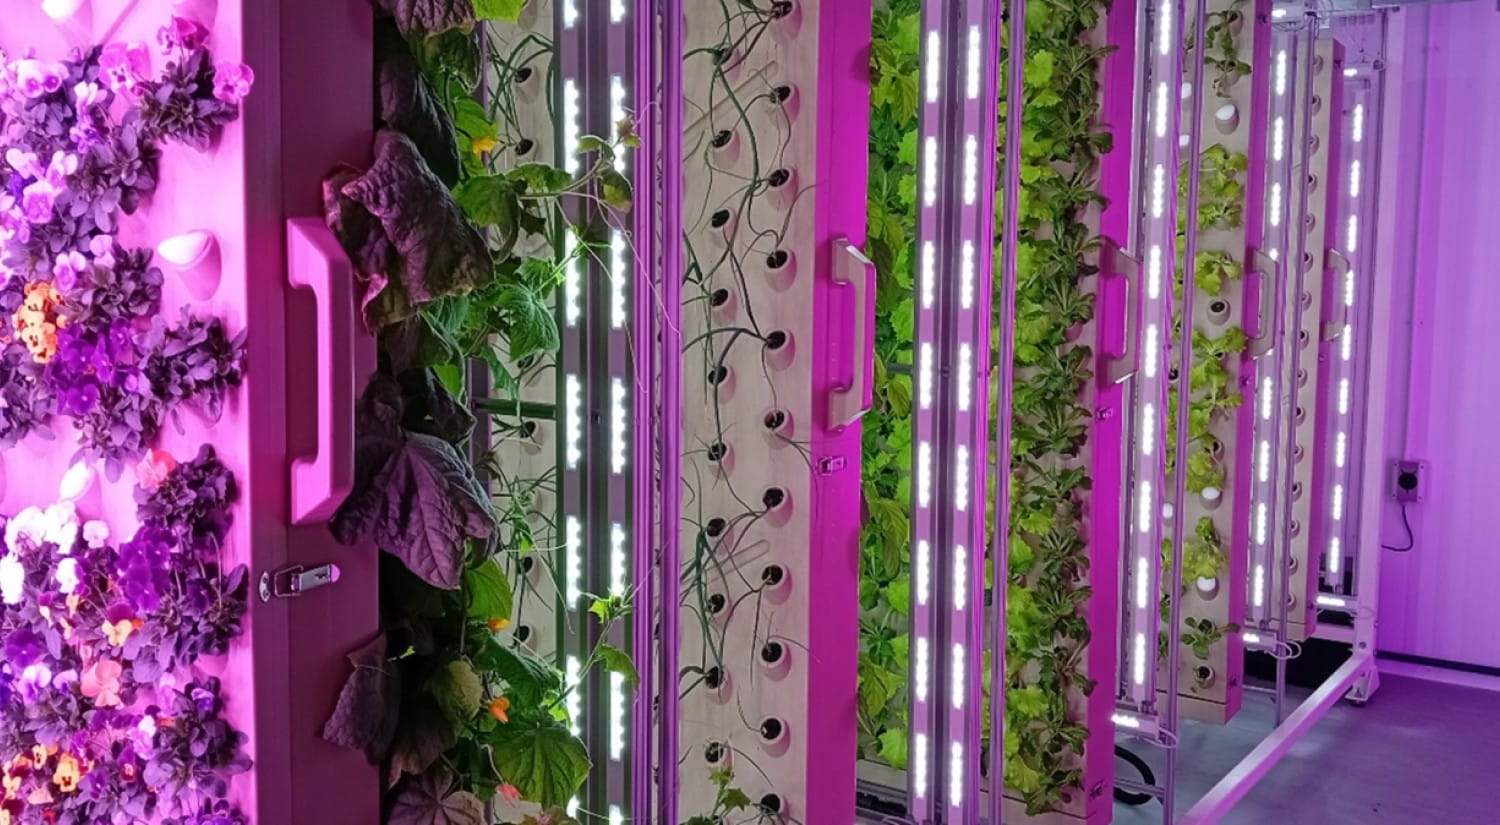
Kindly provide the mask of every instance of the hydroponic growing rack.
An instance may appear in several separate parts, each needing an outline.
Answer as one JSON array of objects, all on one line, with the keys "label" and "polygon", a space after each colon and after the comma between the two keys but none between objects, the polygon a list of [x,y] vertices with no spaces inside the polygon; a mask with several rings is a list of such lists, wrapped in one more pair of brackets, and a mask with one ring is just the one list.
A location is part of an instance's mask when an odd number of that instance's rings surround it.
[{"label": "hydroponic growing rack", "polygon": [[[141,202],[67,240],[110,235],[97,249],[43,261],[9,222],[4,340],[0,379],[7,411],[53,381],[56,441],[16,437],[0,462],[8,560],[46,556],[47,575],[66,588],[70,541],[127,558],[158,538],[160,490],[193,473],[223,478],[198,445],[211,444],[240,491],[212,547],[216,607],[239,635],[170,661],[180,680],[218,676],[224,721],[247,734],[207,767],[232,776],[226,800],[257,822],[386,822],[432,798],[478,823],[547,815],[622,824],[735,820],[822,825],[877,815],[920,825],[1109,823],[1114,787],[1155,796],[1172,822],[1181,718],[1225,723],[1243,704],[1245,654],[1276,658],[1277,730],[1186,817],[1212,823],[1341,695],[1371,696],[1375,574],[1358,501],[1380,493],[1362,462],[1379,414],[1362,408],[1378,287],[1368,279],[1380,96],[1378,58],[1349,61],[1326,17],[1244,0],[1027,6],[1024,0],[892,0],[886,3],[575,0],[452,4],[47,0],[7,20],[0,91],[101,121],[138,105],[166,148]],[[138,356],[155,379],[189,372],[224,397],[127,449],[73,440]],[[162,272],[160,307],[139,305],[112,334],[141,351],[91,366],[95,400],[64,380],[81,338],[108,356],[75,276],[103,277],[135,246]],[[400,279],[417,256],[395,226],[351,244],[356,217],[374,223],[432,196],[455,272],[482,246],[489,273],[435,297]],[[80,653],[80,697],[136,712],[178,688],[111,675],[158,616],[138,604]],[[407,458],[415,443],[442,461],[430,484],[463,525],[434,527],[420,506],[367,513],[372,466]],[[220,119],[196,132],[134,97],[164,65],[204,49],[223,62],[178,85]],[[1286,714],[1285,663],[1311,633],[1352,643],[1353,657],[1306,705]],[[0,218],[27,212],[76,173],[20,151],[0,169],[33,198],[0,195]],[[161,343],[179,309],[220,319],[201,362],[168,369]],[[1161,785],[1115,777],[1115,743],[1168,749]],[[105,49],[65,87],[48,62],[96,41]],[[414,159],[397,197],[366,191],[401,151]],[[409,306],[368,298],[397,281]],[[211,177],[216,197],[207,209],[194,186]]]}]

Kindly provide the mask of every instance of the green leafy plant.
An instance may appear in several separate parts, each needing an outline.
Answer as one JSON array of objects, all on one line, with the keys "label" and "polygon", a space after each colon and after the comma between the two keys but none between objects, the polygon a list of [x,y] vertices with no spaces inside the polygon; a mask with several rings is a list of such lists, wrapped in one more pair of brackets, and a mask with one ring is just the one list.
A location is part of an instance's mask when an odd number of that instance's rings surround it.
[{"label": "green leafy plant", "polygon": [[[377,20],[376,55],[380,123],[375,165],[367,170],[337,168],[324,184],[327,221],[357,266],[365,322],[379,337],[381,360],[358,409],[356,486],[330,524],[340,540],[379,545],[382,634],[349,656],[355,666],[323,735],[331,741],[362,750],[384,770],[388,817],[411,822],[478,816],[496,795],[538,803],[548,821],[577,794],[592,765],[587,748],[571,730],[567,707],[573,690],[554,666],[503,633],[526,593],[512,583],[521,558],[545,559],[526,520],[532,499],[549,479],[514,479],[497,452],[473,449],[475,400],[468,382],[471,361],[487,364],[497,393],[519,406],[518,379],[526,364],[550,355],[560,340],[551,305],[569,255],[590,255],[600,228],[566,221],[563,202],[588,199],[615,216],[630,210],[630,187],[614,168],[615,155],[636,145],[632,124],[624,122],[612,137],[584,139],[579,176],[540,163],[503,166],[499,159],[506,92],[494,79],[508,75],[502,54],[483,58],[475,28],[482,20],[513,20],[521,4],[504,0],[459,0],[438,5],[376,2],[395,18]],[[598,668],[637,679],[628,654],[601,641],[584,658],[579,677]],[[629,613],[625,595],[597,598],[587,617],[602,638]],[[518,419],[497,418],[499,433],[523,429]],[[503,482],[497,497],[479,474]],[[543,60],[551,44],[534,44]]]},{"label": "green leafy plant", "polygon": [[[1089,44],[1106,3],[1084,3],[1035,7],[1028,16],[1018,218],[1021,227],[1016,314],[1011,483],[1010,564],[991,583],[1008,588],[1006,781],[1034,813],[1056,808],[1079,792],[1080,757],[1088,732],[1071,709],[1073,698],[1094,688],[1080,666],[1090,635],[1080,610],[1091,594],[1082,516],[1089,480],[1083,457],[1091,411],[1079,401],[1091,378],[1092,350],[1075,340],[1079,329],[1093,319],[1095,295],[1087,279],[1097,273],[1098,237],[1090,227],[1090,211],[1103,203],[1097,187],[1098,157],[1112,148],[1112,136],[1097,123],[1100,62],[1107,50]],[[878,270],[875,411],[864,420],[864,495],[866,512],[861,561],[860,753],[900,767],[906,759],[907,592],[910,490],[912,309],[920,11],[917,0],[892,0],[875,11],[869,204],[869,248]]]},{"label": "green leafy plant", "polygon": [[[1240,59],[1238,36],[1244,22],[1243,6],[1246,0],[1235,0],[1228,8],[1210,12],[1207,16],[1205,64],[1214,74],[1213,85],[1217,96],[1226,99],[1232,97],[1232,89],[1242,77],[1249,76],[1252,68],[1250,64]],[[1191,49],[1191,37],[1188,43]]]},{"label": "green leafy plant", "polygon": [[1218,250],[1202,250],[1195,253],[1195,285],[1201,291],[1212,296],[1220,295],[1226,282],[1241,280],[1243,273],[1243,267],[1234,256],[1226,252]]}]

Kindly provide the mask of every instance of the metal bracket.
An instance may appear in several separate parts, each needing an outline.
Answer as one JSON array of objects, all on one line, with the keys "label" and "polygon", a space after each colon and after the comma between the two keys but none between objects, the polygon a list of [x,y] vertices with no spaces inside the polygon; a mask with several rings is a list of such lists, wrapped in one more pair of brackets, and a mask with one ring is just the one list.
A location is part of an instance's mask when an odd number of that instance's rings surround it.
[{"label": "metal bracket", "polygon": [[273,596],[279,598],[289,598],[299,596],[308,591],[335,583],[339,578],[340,572],[337,566],[331,563],[310,567],[295,565],[272,573],[268,571],[261,574],[258,585],[260,598],[264,602],[269,602]]},{"label": "metal bracket", "polygon": [[1276,297],[1283,288],[1282,277],[1284,270],[1281,261],[1273,259],[1260,249],[1253,249],[1250,254],[1246,269],[1256,273],[1259,286],[1256,335],[1248,340],[1247,355],[1254,360],[1270,352],[1275,345],[1276,331],[1279,321],[1274,315]]},{"label": "metal bracket", "polygon": [[840,455],[836,456],[826,456],[818,460],[817,465],[817,471],[819,475],[830,475],[845,468],[848,462],[845,456]]},{"label": "metal bracket", "polygon": [[1134,333],[1136,309],[1132,291],[1132,284],[1138,285],[1142,261],[1123,250],[1112,238],[1104,237],[1100,255],[1101,273],[1106,277],[1116,277],[1122,279],[1123,289],[1123,344],[1121,353],[1118,357],[1109,359],[1105,369],[1105,380],[1111,384],[1118,384],[1134,376],[1139,369],[1137,343]]},{"label": "metal bracket", "polygon": [[1337,250],[1328,248],[1325,255],[1325,277],[1333,278],[1335,282],[1332,294],[1336,297],[1333,304],[1335,308],[1334,319],[1324,322],[1321,332],[1322,341],[1331,342],[1340,337],[1348,323],[1349,308],[1343,299],[1343,285],[1352,267],[1347,257]]}]

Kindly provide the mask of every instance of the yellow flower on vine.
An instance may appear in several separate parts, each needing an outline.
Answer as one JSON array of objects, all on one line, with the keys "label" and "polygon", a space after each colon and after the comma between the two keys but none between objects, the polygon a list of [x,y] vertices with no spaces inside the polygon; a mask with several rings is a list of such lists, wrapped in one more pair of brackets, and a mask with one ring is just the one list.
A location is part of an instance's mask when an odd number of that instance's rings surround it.
[{"label": "yellow flower on vine", "polygon": [[477,156],[492,151],[498,147],[498,141],[492,137],[483,137],[472,140],[470,148],[472,153]]}]

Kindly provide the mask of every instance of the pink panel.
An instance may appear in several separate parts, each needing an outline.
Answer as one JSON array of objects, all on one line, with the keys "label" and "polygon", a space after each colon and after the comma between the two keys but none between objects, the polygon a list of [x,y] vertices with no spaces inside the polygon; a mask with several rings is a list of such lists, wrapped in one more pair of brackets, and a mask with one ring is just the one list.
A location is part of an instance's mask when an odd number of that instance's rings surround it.
[{"label": "pink panel", "polygon": [[[333,543],[324,524],[289,528],[289,467],[292,456],[317,452],[311,427],[317,339],[311,319],[294,312],[288,322],[284,219],[289,215],[319,216],[319,180],[336,161],[364,161],[373,119],[369,35],[371,13],[366,0],[261,2],[257,0],[85,0],[77,16],[60,27],[40,13],[37,3],[6,3],[0,47],[34,47],[43,57],[104,39],[154,42],[155,32],[175,10],[208,26],[215,58],[251,64],[258,79],[241,115],[206,153],[169,145],[163,154],[157,193],[122,223],[119,239],[127,246],[153,248],[164,238],[191,231],[210,232],[218,241],[218,259],[185,274],[158,260],[165,274],[163,312],[170,317],[189,304],[197,315],[222,317],[232,334],[248,328],[247,376],[216,424],[185,411],[185,434],[165,426],[160,445],[182,460],[210,442],[237,477],[241,494],[227,542],[226,565],[247,563],[251,571],[251,607],[244,634],[221,661],[200,663],[223,679],[232,723],[247,733],[255,770],[235,780],[231,792],[254,822],[315,822],[366,825],[378,821],[378,781],[361,756],[325,744],[317,737],[345,673],[344,653],[368,639],[376,624],[373,549],[352,550]],[[55,443],[29,439],[0,457],[0,512],[51,502],[74,449],[64,424]],[[339,584],[295,599],[257,599],[254,582],[262,572],[337,560],[343,574]],[[117,483],[104,483],[80,508],[110,523],[116,535],[134,532],[133,473],[129,468]],[[347,434],[353,422],[344,409],[341,417],[327,418],[327,435]]]},{"label": "pink panel", "polygon": [[[868,52],[871,36],[869,2],[852,0],[820,10],[818,117],[816,244],[818,257],[813,316],[825,334],[813,334],[813,462],[843,462],[843,467],[817,480],[815,508],[809,539],[808,642],[808,706],[818,711],[807,716],[807,822],[842,822],[851,819],[855,780],[857,678],[859,641],[860,475],[861,429],[857,421],[846,427],[831,426],[831,406],[845,410],[839,420],[849,420],[848,407],[868,410],[873,351],[873,279],[864,287],[835,285],[832,271],[841,266],[858,280],[866,274],[848,266],[850,252],[838,243],[843,240],[862,248],[866,229],[866,153],[845,151],[850,145],[863,148],[868,138],[869,108]],[[861,396],[833,405],[828,390],[848,387],[855,390],[845,396]]]}]

